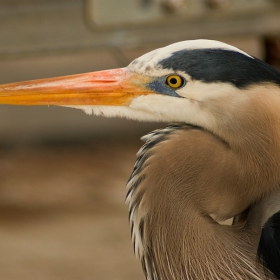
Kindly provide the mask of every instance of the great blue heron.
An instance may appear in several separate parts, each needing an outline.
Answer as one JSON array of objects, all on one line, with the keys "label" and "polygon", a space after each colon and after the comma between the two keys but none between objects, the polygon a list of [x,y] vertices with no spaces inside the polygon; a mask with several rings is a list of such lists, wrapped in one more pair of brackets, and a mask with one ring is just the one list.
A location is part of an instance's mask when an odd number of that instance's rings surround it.
[{"label": "great blue heron", "polygon": [[[280,73],[265,63],[236,48],[220,42],[208,40],[194,40],[181,42],[150,52],[135,60],[126,68],[62,77],[2,85],[0,89],[0,103],[24,105],[52,104],[79,108],[90,114],[123,117],[144,121],[177,122],[144,137],[145,144],[139,152],[134,170],[128,182],[127,200],[129,207],[129,217],[135,254],[141,261],[147,280],[184,279],[194,280],[211,279],[280,279],[280,80]],[[235,216],[233,225],[221,225],[219,221],[225,220]]]}]

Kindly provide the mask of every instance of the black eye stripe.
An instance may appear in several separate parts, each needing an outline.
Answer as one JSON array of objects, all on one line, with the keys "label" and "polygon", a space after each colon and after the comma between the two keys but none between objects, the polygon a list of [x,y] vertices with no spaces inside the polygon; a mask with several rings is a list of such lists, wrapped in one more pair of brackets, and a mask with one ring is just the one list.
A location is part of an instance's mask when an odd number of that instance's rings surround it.
[{"label": "black eye stripe", "polygon": [[257,85],[264,82],[272,82],[279,86],[280,86],[280,78],[279,71],[258,59],[247,56],[239,52],[220,49],[196,49],[194,50],[183,50],[175,52],[169,57],[159,62],[163,69],[171,69],[175,73],[180,71],[188,74],[192,80],[198,80],[207,83],[222,82],[232,84],[238,88],[245,88],[253,84]]}]

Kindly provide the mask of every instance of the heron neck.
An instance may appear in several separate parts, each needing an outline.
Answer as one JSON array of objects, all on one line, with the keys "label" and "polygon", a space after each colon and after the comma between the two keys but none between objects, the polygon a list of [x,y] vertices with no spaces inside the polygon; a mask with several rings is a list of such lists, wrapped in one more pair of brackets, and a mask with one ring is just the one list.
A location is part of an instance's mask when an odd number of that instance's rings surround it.
[{"label": "heron neck", "polygon": [[217,121],[214,131],[218,135],[228,143],[231,149],[240,150],[246,154],[256,154],[265,157],[268,155],[271,156],[276,153],[279,159],[280,143],[280,118],[279,114],[280,100],[280,86],[257,85],[245,89],[242,95],[244,101],[233,105],[228,99],[221,102],[224,108],[224,109],[213,107],[221,105],[217,102],[213,102],[213,106],[212,111]]},{"label": "heron neck", "polygon": [[257,187],[247,192],[248,187],[256,183],[255,179],[260,170],[254,159],[247,162],[237,153],[231,149],[216,136],[199,128],[181,125],[169,127],[151,134],[139,154],[134,171],[128,183],[129,189],[127,199],[130,210],[130,221],[132,229],[132,236],[136,255],[141,259],[144,270],[149,280],[156,279],[188,279],[192,280],[203,279],[212,279],[210,275],[217,275],[216,279],[267,279],[260,277],[256,271],[256,257],[257,240],[259,232],[245,228],[222,226],[209,217],[211,213],[221,219],[229,218],[239,214],[260,198],[258,187],[269,190],[271,186],[266,173],[259,179]]}]

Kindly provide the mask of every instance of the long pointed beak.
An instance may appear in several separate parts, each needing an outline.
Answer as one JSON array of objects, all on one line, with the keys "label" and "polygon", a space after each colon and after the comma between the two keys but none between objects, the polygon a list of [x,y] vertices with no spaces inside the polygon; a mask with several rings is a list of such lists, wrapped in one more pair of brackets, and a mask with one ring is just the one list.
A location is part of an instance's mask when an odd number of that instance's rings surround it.
[{"label": "long pointed beak", "polygon": [[132,73],[126,68],[115,69],[75,75],[44,79],[22,82],[0,85],[0,104],[25,105],[101,105],[124,106],[129,105],[134,98],[141,95],[145,95],[155,93],[144,86],[149,83],[151,78]]}]

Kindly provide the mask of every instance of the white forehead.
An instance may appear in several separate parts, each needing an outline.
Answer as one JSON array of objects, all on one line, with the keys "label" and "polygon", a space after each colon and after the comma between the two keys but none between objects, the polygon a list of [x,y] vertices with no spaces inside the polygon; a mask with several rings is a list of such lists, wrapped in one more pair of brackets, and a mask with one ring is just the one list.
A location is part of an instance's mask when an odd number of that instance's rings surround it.
[{"label": "white forehead", "polygon": [[196,40],[191,40],[179,42],[172,44],[162,48],[157,49],[145,54],[131,62],[127,68],[133,72],[152,75],[156,76],[160,76],[169,73],[168,69],[162,69],[158,63],[158,62],[171,56],[175,52],[182,50],[207,49],[213,49],[228,50],[238,52],[244,55],[251,57],[250,55],[243,51],[235,47],[219,41],[202,39]]}]

